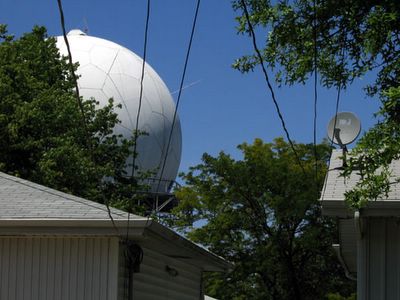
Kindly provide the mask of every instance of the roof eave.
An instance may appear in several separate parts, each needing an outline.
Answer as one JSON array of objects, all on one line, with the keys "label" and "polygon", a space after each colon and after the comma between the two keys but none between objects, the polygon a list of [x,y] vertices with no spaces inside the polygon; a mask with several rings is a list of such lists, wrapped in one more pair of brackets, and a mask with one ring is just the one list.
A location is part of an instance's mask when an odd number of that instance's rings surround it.
[{"label": "roof eave", "polygon": [[190,241],[184,237],[178,234],[172,230],[156,222],[152,222],[148,227],[148,230],[162,238],[166,242],[173,243],[181,249],[196,254],[191,257],[192,260],[195,260],[197,265],[201,265],[205,271],[214,271],[227,272],[233,269],[234,265],[223,258],[196,244]]},{"label": "roof eave", "polygon": [[128,220],[126,219],[96,219],[59,219],[55,218],[37,219],[11,219],[0,219],[0,235],[6,236],[49,235],[74,235],[113,236],[126,237],[127,231],[130,238],[137,240],[149,240],[150,237],[160,239],[164,245],[166,243],[172,244],[171,247],[178,248],[184,253],[190,253],[190,259],[197,265],[201,265],[205,271],[228,271],[233,268],[233,265],[222,258],[181,236],[172,230],[148,218]]},{"label": "roof eave", "polygon": [[[369,201],[366,206],[361,209],[363,217],[396,217],[400,216],[400,199],[381,200]],[[354,212],[348,207],[343,199],[326,199],[321,202],[322,210],[322,214],[326,216],[335,216],[341,218],[347,218],[353,216]]]},{"label": "roof eave", "polygon": [[322,214],[326,216],[336,217],[343,218],[353,217],[354,214],[344,201],[345,200],[333,199],[329,199],[331,200],[323,199],[325,200],[321,201]]},{"label": "roof eave", "polygon": [[0,235],[96,235],[119,236],[124,236],[126,233],[126,229],[129,225],[129,233],[132,237],[139,238],[144,236],[144,230],[147,219],[137,219],[133,220],[117,219],[112,220],[110,219],[60,219],[56,218],[28,219],[22,219],[11,218],[7,219],[0,219]]}]

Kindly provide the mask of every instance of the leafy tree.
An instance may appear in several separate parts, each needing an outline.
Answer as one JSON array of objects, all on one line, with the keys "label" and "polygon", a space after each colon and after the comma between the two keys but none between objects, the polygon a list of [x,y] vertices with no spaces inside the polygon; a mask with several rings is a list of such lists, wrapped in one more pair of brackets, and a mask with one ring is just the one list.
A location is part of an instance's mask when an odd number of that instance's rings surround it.
[{"label": "leafy tree", "polygon": [[[261,57],[273,71],[278,84],[288,84],[305,83],[315,70],[314,55],[316,55],[317,67],[322,85],[328,88],[333,87],[344,89],[356,79],[368,73],[376,77],[366,88],[366,93],[371,96],[377,95],[381,102],[381,109],[377,114],[380,120],[360,141],[354,150],[347,169],[343,174],[348,176],[355,167],[361,173],[362,179],[353,191],[346,194],[347,199],[354,208],[361,207],[368,199],[375,199],[389,190],[391,181],[388,166],[392,159],[400,159],[400,42],[400,2],[396,0],[374,1],[355,0],[351,1],[331,1],[309,0],[290,1],[282,0],[275,1],[263,0],[234,0],[233,5],[234,9],[240,11],[238,33],[252,34],[244,11],[244,4],[248,11],[251,24],[259,32],[266,31],[266,38]],[[248,72],[261,62],[255,53],[239,58],[232,66],[242,72]]]},{"label": "leafy tree", "polygon": [[80,111],[74,89],[74,84],[66,58],[60,57],[54,38],[47,37],[45,28],[39,27],[17,39],[7,34],[6,25],[0,25],[0,171],[18,176],[73,194],[85,197],[103,203],[107,200],[116,205],[126,208],[134,209],[131,199],[138,184],[125,178],[126,159],[131,153],[133,142],[113,134],[113,128],[119,122],[112,99],[105,107],[97,109],[95,99],[81,99],[84,113]]},{"label": "leafy tree", "polygon": [[265,143],[258,139],[252,144],[243,144],[238,147],[243,154],[243,160],[236,160],[222,151],[216,158],[204,153],[202,164],[192,167],[188,173],[182,175],[187,184],[176,193],[180,203],[173,211],[175,219],[170,220],[171,224],[186,234],[190,239],[203,245],[213,252],[234,263],[234,269],[228,274],[209,274],[206,281],[207,293],[220,299],[324,299],[328,293],[340,292],[344,295],[348,295],[354,287],[343,275],[331,246],[335,232],[335,227],[331,220],[321,218],[319,205],[317,199],[323,181],[329,149],[326,144],[317,145],[318,156],[323,160],[318,161],[319,176],[315,179],[313,145],[296,144],[304,170],[304,174],[290,146],[280,138],[271,143]]},{"label": "leafy tree", "polygon": [[327,297],[328,300],[356,300],[356,294],[354,293],[348,297],[344,297],[337,293],[333,294],[328,294]]}]

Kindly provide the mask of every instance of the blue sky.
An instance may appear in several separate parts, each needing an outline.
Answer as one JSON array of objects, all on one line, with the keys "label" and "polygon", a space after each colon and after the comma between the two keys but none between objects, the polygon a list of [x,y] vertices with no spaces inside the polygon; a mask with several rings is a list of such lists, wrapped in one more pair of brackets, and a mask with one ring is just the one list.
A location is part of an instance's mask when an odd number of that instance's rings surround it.
[{"label": "blue sky", "polygon": [[[243,142],[252,142],[256,137],[268,141],[284,134],[260,69],[246,75],[241,74],[231,68],[232,62],[241,55],[252,52],[252,43],[248,37],[236,34],[235,12],[231,8],[231,1],[202,0],[186,78],[185,85],[196,83],[183,91],[179,111],[183,135],[183,150],[180,170],[185,171],[188,167],[199,163],[202,153],[207,152],[215,155],[222,150],[238,158],[236,146]],[[195,0],[153,0],[151,8],[147,60],[163,79],[172,93],[179,88],[180,80],[195,7]],[[128,1],[124,0],[115,1],[95,0],[63,0],[67,30],[78,28],[83,29],[87,27],[90,35],[101,37],[123,45],[141,56],[143,51],[143,37],[147,0]],[[56,0],[31,1],[27,0],[0,0],[0,23],[8,24],[9,32],[18,36],[31,30],[34,24],[47,26],[49,35],[61,35],[61,28]],[[297,142],[311,143],[313,139],[313,85],[311,81],[305,86],[299,85],[292,87],[274,88],[291,136]],[[353,111],[361,120],[364,131],[376,122],[372,115],[378,108],[378,101],[365,97],[362,87],[367,83],[367,79],[359,79],[346,92],[342,93],[340,111]],[[326,127],[335,110],[336,92],[319,87],[317,139],[321,141],[326,135]],[[261,46],[266,33],[259,32],[258,41]]]}]

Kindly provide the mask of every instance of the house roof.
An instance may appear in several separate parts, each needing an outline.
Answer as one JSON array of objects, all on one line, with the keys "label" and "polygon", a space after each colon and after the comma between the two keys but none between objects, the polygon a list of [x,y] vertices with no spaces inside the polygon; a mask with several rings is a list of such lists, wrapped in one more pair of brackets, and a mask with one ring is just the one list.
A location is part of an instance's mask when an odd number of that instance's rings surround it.
[{"label": "house roof", "polygon": [[[333,150],[332,153],[329,168],[321,196],[322,209],[324,214],[329,215],[343,217],[350,217],[353,213],[346,206],[344,202],[345,196],[344,197],[345,192],[352,189],[360,179],[360,175],[356,171],[351,174],[349,178],[345,178],[340,176],[343,163],[341,150]],[[383,213],[382,210],[386,210],[385,214],[390,212],[390,209],[393,212],[400,213],[400,184],[393,184],[387,198],[383,197],[375,201],[371,201],[366,209],[372,214]],[[390,166],[393,178],[400,177],[400,161],[393,161]],[[374,210],[368,209],[370,208],[374,208]]]},{"label": "house roof", "polygon": [[[16,177],[5,174],[0,172],[0,219],[88,219],[109,219],[107,207],[104,205],[65,193]],[[126,219],[128,214],[124,212],[110,207],[111,213],[114,219]],[[133,219],[142,219],[144,218],[136,215],[129,215]]]},{"label": "house roof", "polygon": [[[341,150],[333,150],[331,156],[330,163],[324,186],[321,193],[321,199],[322,213],[325,215],[338,217],[339,243],[334,247],[344,268],[349,277],[353,274],[357,273],[357,238],[361,235],[363,224],[362,218],[367,217],[400,216],[400,184],[393,184],[387,198],[383,197],[375,201],[371,201],[363,208],[359,211],[351,211],[345,203],[345,192],[353,188],[360,179],[360,176],[355,170],[348,179],[340,176],[342,169],[343,162],[342,157],[343,155]],[[393,179],[400,177],[400,161],[393,161],[389,167],[392,173]]]},{"label": "house roof", "polygon": [[155,246],[161,252],[165,254],[172,254],[187,258],[208,271],[219,271],[231,269],[232,265],[220,257],[195,244],[168,228],[149,218],[127,213],[110,207],[111,218],[105,205],[65,193],[0,172],[0,235],[110,235],[124,237],[128,236],[144,244]]}]

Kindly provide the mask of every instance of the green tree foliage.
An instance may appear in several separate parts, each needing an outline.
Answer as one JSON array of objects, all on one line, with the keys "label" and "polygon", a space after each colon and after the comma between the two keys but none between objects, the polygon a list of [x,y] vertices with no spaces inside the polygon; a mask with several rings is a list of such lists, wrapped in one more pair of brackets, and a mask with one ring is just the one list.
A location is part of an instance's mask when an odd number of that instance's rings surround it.
[{"label": "green tree foliage", "polygon": [[329,154],[329,145],[318,145],[317,150],[320,158],[318,178],[315,178],[313,145],[296,144],[305,173],[301,169],[289,145],[281,139],[277,139],[272,143],[265,143],[258,139],[252,144],[243,144],[238,147],[243,154],[243,160],[236,160],[222,151],[216,158],[204,153],[202,164],[192,167],[188,173],[183,175],[186,185],[177,192],[180,203],[173,211],[175,219],[169,221],[178,229],[186,233],[190,239],[203,245],[213,252],[234,263],[234,269],[228,274],[208,274],[206,283],[207,293],[219,299],[325,299],[328,293],[341,291],[343,295],[348,295],[354,287],[348,279],[344,278],[331,247],[335,233],[335,225],[329,220],[321,218],[320,209],[317,199],[326,169],[326,160]]},{"label": "green tree foliage", "polygon": [[327,296],[327,300],[356,300],[356,294],[354,293],[348,297],[344,297],[337,293],[333,294],[328,294]]},{"label": "green tree foliage", "polygon": [[60,57],[54,38],[47,37],[45,28],[39,27],[17,39],[7,34],[6,26],[0,25],[0,171],[25,178],[65,192],[85,197],[103,203],[107,200],[116,205],[129,208],[136,183],[126,179],[125,169],[126,159],[131,153],[133,142],[113,134],[113,128],[119,122],[111,99],[105,107],[98,109],[94,99],[82,100],[84,115],[80,112],[74,90],[74,84],[67,63],[67,59]]},{"label": "green tree foliage", "polygon": [[[357,78],[370,74],[376,78],[365,88],[368,95],[377,95],[381,102],[381,110],[377,113],[380,121],[360,140],[350,159],[349,167],[343,175],[347,175],[357,167],[363,178],[353,191],[347,194],[347,199],[354,208],[361,207],[368,199],[375,199],[389,190],[391,181],[388,166],[391,160],[400,158],[400,96],[400,2],[396,0],[378,1],[331,1],[309,0],[290,1],[282,0],[275,1],[263,0],[234,0],[233,7],[241,14],[238,18],[238,33],[250,34],[248,23],[243,12],[243,1],[249,12],[251,23],[258,33],[264,31],[266,38],[262,53],[264,61],[274,72],[278,84],[288,84],[305,83],[315,69],[314,62],[314,54],[316,53],[317,67],[322,85],[328,88],[337,87],[345,88]],[[256,55],[250,54],[237,60],[233,66],[242,72],[252,71],[260,61]]]}]

